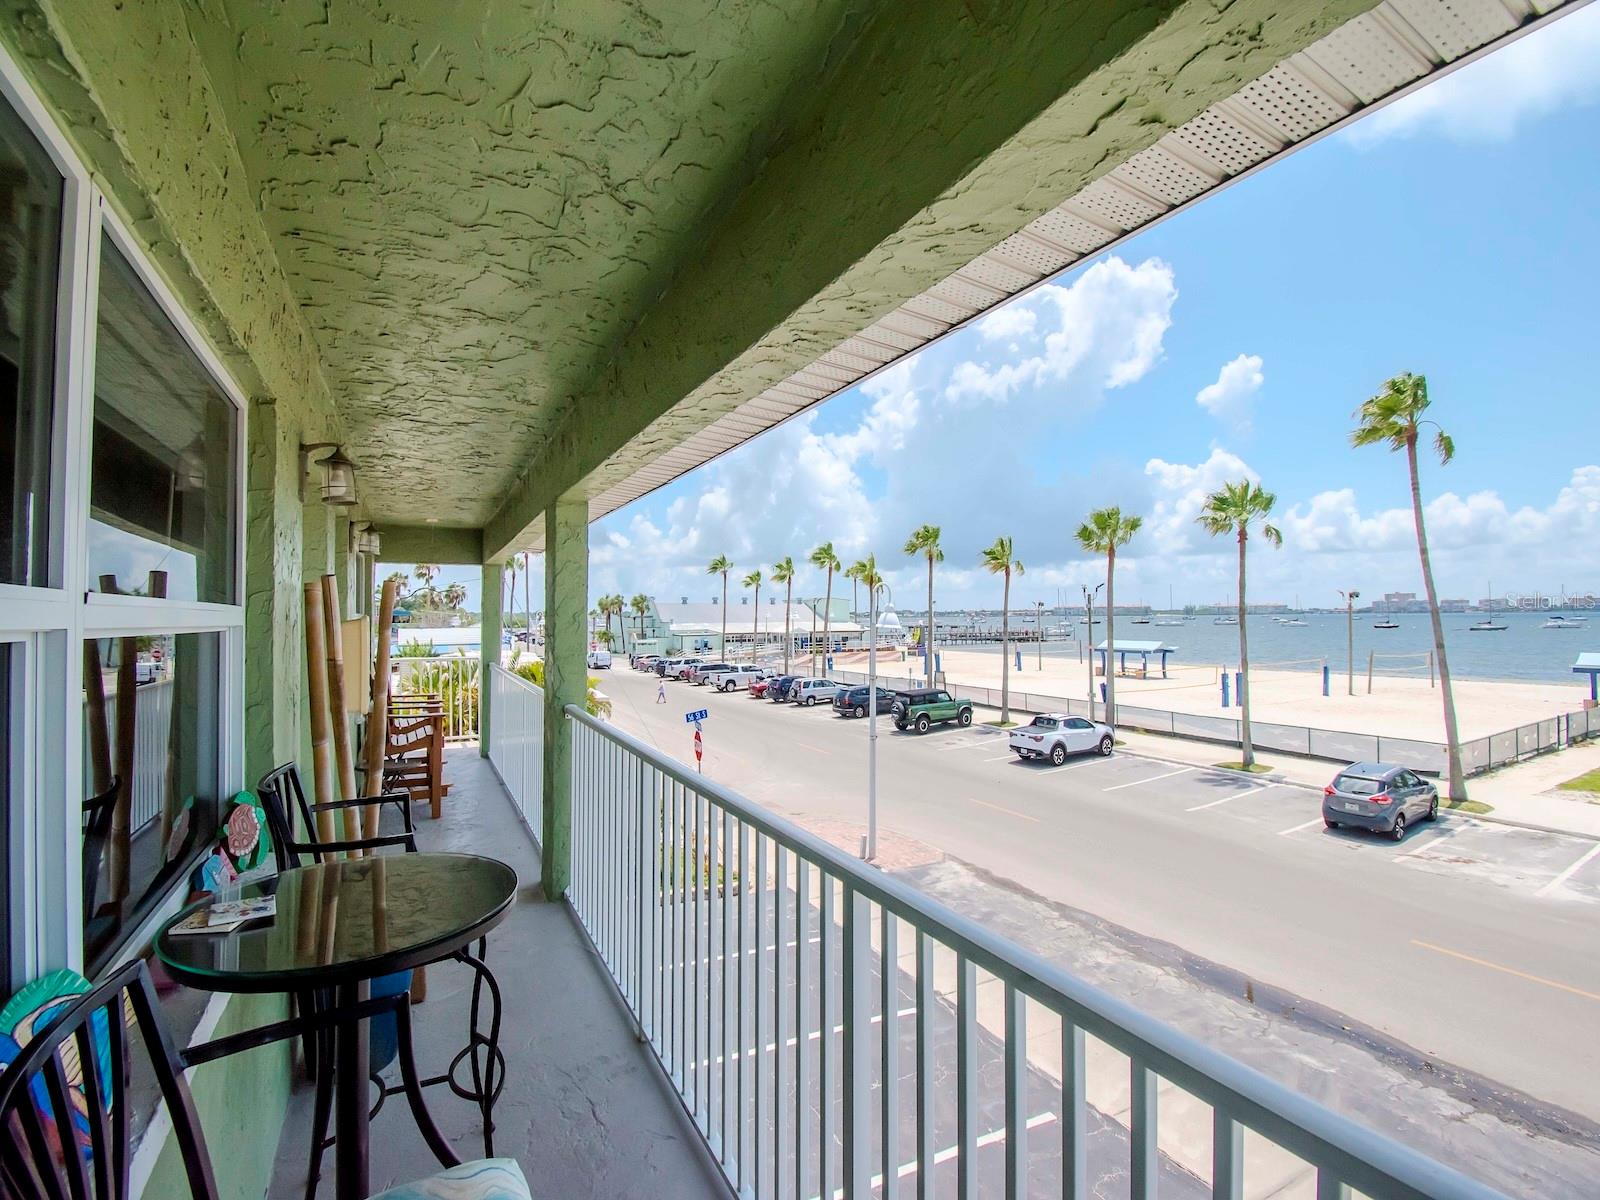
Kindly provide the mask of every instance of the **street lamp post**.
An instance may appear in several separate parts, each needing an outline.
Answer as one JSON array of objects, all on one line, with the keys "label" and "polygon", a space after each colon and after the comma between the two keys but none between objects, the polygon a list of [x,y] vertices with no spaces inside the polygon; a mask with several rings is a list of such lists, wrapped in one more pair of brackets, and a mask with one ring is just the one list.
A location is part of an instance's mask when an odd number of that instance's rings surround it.
[{"label": "street lamp post", "polygon": [[878,715],[877,644],[878,594],[880,590],[890,591],[890,601],[892,605],[892,593],[887,584],[876,580],[875,555],[867,561],[871,564],[867,580],[869,588],[869,675],[868,684],[869,748],[868,827],[864,856],[867,861],[875,861],[877,846],[877,719]]},{"label": "street lamp post", "polygon": [[[1088,654],[1088,689],[1089,719],[1093,722],[1095,713],[1093,647],[1093,599],[1105,585],[1102,581],[1091,590],[1087,585],[1083,585],[1084,601],[1086,610]],[[1109,671],[1109,657],[1111,649],[1108,643],[1108,655],[1107,662]]]},{"label": "street lamp post", "polygon": [[1353,697],[1353,605],[1360,595],[1358,590],[1342,591],[1338,593],[1346,599],[1347,609],[1347,690],[1349,695]]},{"label": "street lamp post", "polygon": [[1037,669],[1042,673],[1042,650],[1043,640],[1042,623],[1043,601],[1036,601],[1037,617],[1036,624],[1037,644]]}]

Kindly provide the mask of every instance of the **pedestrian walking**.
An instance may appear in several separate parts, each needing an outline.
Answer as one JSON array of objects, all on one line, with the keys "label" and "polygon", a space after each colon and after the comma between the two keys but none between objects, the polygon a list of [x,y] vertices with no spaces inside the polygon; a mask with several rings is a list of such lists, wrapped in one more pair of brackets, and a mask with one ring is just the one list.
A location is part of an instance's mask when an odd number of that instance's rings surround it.
[{"label": "pedestrian walking", "polygon": [[667,701],[664,676],[658,683],[658,687],[656,699],[656,704],[665,704]]}]

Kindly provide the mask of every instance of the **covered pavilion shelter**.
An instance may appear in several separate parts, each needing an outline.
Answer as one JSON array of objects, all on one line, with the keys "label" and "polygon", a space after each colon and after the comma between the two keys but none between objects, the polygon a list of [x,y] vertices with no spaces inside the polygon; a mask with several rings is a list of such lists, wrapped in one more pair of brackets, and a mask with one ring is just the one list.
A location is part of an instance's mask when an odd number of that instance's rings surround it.
[{"label": "covered pavilion shelter", "polygon": [[[1141,662],[1141,676],[1148,676],[1151,656],[1159,656],[1161,678],[1168,678],[1167,661],[1169,656],[1177,652],[1178,648],[1160,641],[1130,640],[1117,639],[1111,652],[1116,654],[1118,661],[1117,674],[1127,675],[1127,655],[1132,654],[1139,655]],[[1108,646],[1103,640],[1094,650],[1099,657],[1100,672],[1103,676],[1108,671],[1107,664]]]},{"label": "covered pavilion shelter", "polygon": [[1573,673],[1588,675],[1590,683],[1590,700],[1600,704],[1600,652],[1581,652],[1572,668]]},{"label": "covered pavilion shelter", "polygon": [[[26,732],[6,743],[5,980],[14,985],[64,967],[95,977],[133,953],[195,864],[185,847],[132,895],[126,922],[93,931],[79,887],[91,748],[85,699],[108,655],[160,643],[184,780],[205,816],[279,764],[312,761],[306,587],[341,598],[334,615],[371,615],[377,561],[481,566],[482,596],[501,595],[505,564],[523,550],[544,554],[544,682],[540,702],[515,712],[481,690],[480,750],[515,718],[539,794],[529,806],[546,897],[572,894],[574,794],[589,768],[576,752],[587,693],[589,525],[1397,96],[1581,7],[1579,0],[929,0],[503,2],[371,0],[14,0],[0,8],[1,359],[0,437],[16,477],[0,496],[0,705]],[[289,1080],[234,1058],[209,1064],[203,1123],[237,1130],[218,1166],[222,1196],[260,1195]],[[237,997],[212,1016],[225,1025],[272,1015],[268,997]],[[183,1195],[171,1153],[150,1167],[146,1196]],[[499,605],[483,612],[482,645],[502,644]],[[1171,654],[1161,643],[1127,643],[1127,652]]]}]

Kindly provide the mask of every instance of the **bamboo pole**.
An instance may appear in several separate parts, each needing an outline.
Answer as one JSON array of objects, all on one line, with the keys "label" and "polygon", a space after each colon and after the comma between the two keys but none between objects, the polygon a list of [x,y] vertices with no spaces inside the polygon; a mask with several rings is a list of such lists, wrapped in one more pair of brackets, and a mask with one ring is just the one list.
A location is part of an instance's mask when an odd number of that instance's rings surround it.
[{"label": "bamboo pole", "polygon": [[[390,663],[389,643],[397,594],[397,581],[387,580],[382,587],[376,633],[376,647],[365,746],[365,794],[370,797],[380,796],[383,790],[382,773],[387,737]],[[377,836],[380,805],[373,803],[363,809],[363,837]]]},{"label": "bamboo pole", "polygon": [[[110,830],[109,901],[118,905],[129,895],[131,798],[133,789],[137,703],[137,637],[123,637],[119,639],[116,693],[116,729],[114,753],[115,775],[122,781],[114,805]],[[106,594],[120,594],[115,574],[100,576],[100,590]]]},{"label": "bamboo pole", "polygon": [[[321,578],[329,710],[340,797],[352,800],[358,796],[353,757],[349,734],[349,720],[345,710],[345,680],[342,630],[337,575],[327,574]],[[359,840],[361,822],[358,808],[342,809],[344,839]]]},{"label": "bamboo pole", "polygon": [[88,710],[88,739],[93,793],[100,796],[110,787],[113,776],[102,659],[99,650],[99,642],[95,639],[86,639],[83,644],[83,663],[84,685]]},{"label": "bamboo pole", "polygon": [[[312,742],[314,793],[319,804],[335,800],[333,772],[328,741],[329,710],[328,681],[324,663],[326,652],[326,635],[320,582],[307,582],[303,586],[307,651],[308,694]],[[318,840],[335,841],[332,812],[318,812],[316,819]]]}]

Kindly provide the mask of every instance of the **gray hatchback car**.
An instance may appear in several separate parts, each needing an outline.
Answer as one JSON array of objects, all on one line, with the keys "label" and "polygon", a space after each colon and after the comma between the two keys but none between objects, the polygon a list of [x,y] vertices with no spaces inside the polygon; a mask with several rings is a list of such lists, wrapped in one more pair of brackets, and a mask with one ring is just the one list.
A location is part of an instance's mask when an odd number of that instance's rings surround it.
[{"label": "gray hatchback car", "polygon": [[1395,841],[1402,841],[1410,824],[1419,820],[1434,821],[1438,815],[1438,794],[1436,786],[1407,768],[1389,764],[1358,762],[1344,768],[1324,790],[1322,813],[1327,828],[1349,826],[1386,833]]}]

